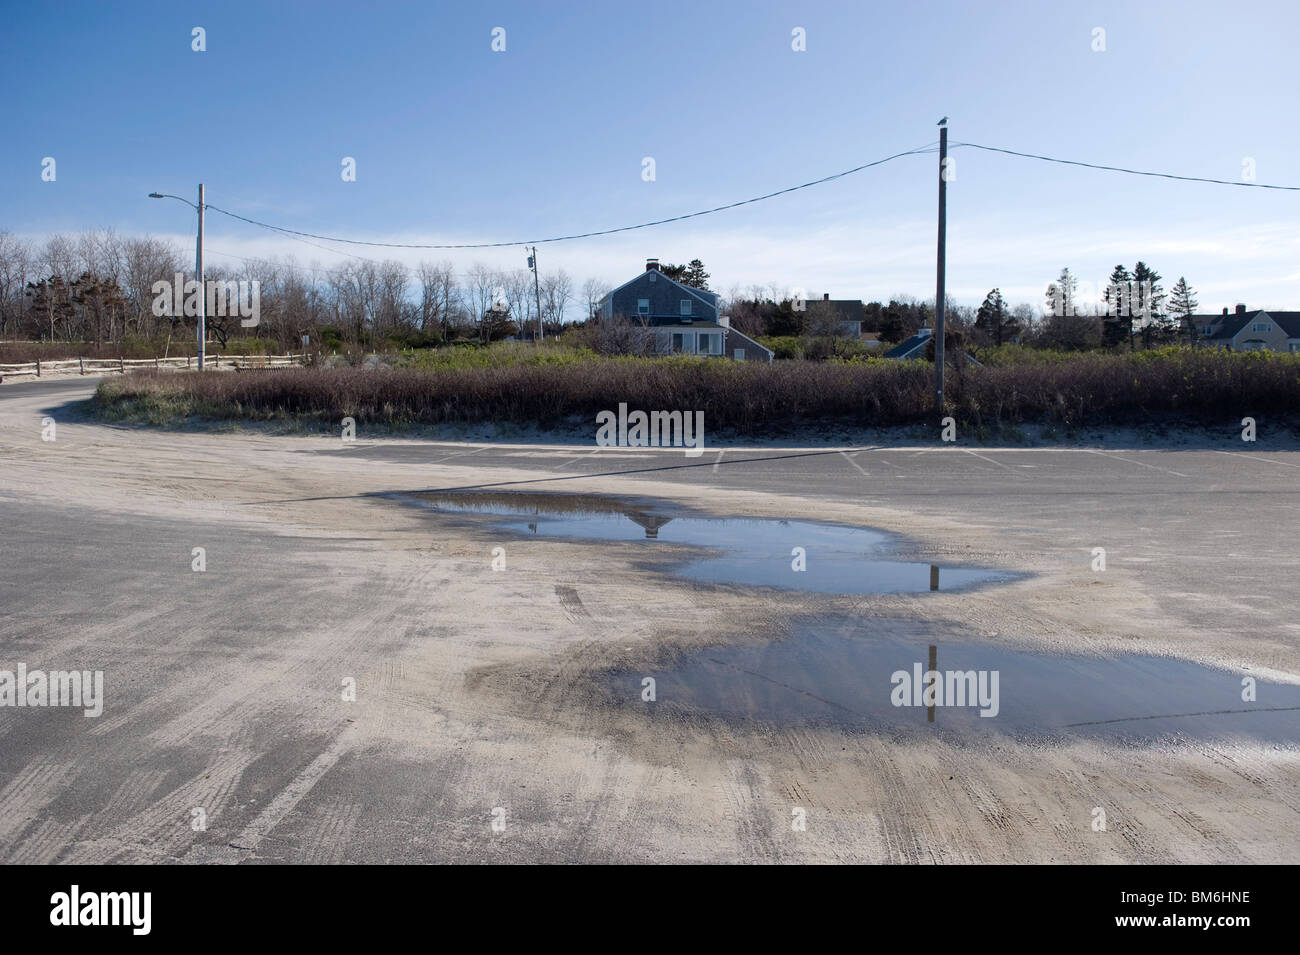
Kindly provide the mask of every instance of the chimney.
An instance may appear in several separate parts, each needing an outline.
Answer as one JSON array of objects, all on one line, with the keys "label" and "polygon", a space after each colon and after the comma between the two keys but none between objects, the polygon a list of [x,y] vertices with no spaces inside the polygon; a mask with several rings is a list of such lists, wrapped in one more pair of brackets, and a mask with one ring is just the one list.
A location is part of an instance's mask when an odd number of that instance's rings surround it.
[{"label": "chimney", "polygon": [[645,268],[646,272],[653,271],[660,271],[658,258],[647,258]]},{"label": "chimney", "polygon": [[1242,315],[1246,313],[1246,305],[1243,303],[1238,303],[1235,307],[1235,313],[1238,315]]},{"label": "chimney", "polygon": [[1229,313],[1228,307],[1224,307],[1222,310],[1222,315],[1226,317]]},{"label": "chimney", "polygon": [[823,296],[823,301],[829,301],[829,293],[824,293]]}]

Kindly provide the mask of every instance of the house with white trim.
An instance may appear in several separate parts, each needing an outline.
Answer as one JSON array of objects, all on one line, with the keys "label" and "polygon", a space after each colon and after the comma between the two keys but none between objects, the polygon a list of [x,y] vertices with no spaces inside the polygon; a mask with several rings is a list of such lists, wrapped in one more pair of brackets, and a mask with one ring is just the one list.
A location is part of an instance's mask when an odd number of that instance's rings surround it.
[{"label": "house with white trim", "polygon": [[1261,350],[1300,353],[1300,312],[1290,311],[1247,310],[1245,304],[1238,304],[1231,314],[1225,307],[1220,315],[1192,315],[1188,317],[1196,332],[1197,345],[1218,347],[1234,351],[1250,351]]},{"label": "house with white trim", "polygon": [[610,292],[600,302],[597,309],[597,320],[624,319],[641,325],[655,336],[658,351],[662,354],[686,354],[749,361],[773,361],[773,352],[753,339],[730,327],[729,317],[720,313],[720,299],[716,293],[695,288],[676,281],[661,272],[658,258],[649,258],[641,274]]}]

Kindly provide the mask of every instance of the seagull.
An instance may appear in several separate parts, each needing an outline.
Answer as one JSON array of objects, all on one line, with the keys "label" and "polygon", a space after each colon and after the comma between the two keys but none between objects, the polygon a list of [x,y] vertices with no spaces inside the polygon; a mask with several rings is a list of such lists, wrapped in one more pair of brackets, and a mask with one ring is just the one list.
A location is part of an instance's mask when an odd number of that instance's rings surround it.
[{"label": "seagull", "polygon": [[945,126],[948,121],[948,116],[944,116],[937,124],[939,126]]}]

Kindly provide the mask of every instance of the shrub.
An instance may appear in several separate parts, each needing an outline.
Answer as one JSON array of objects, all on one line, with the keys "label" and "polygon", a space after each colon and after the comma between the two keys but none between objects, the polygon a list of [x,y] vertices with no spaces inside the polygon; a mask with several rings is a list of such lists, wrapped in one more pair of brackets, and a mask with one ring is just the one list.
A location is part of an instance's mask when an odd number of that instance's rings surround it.
[{"label": "shrub", "polygon": [[[813,424],[893,426],[933,421],[933,365],[879,360],[756,363],[696,358],[603,358],[568,348],[522,345],[516,347],[437,349],[403,357],[404,366],[287,369],[250,374],[141,372],[102,383],[95,400],[104,413],[122,417],[164,406],[179,415],[197,414],[220,419],[313,419],[335,422],[348,415],[361,422],[395,425],[488,421],[551,426],[573,416],[586,420],[625,401],[630,409],[703,411],[708,428],[748,434],[786,433]],[[1233,353],[1172,348],[1133,355],[1086,354],[1066,362],[1012,363],[952,371],[945,389],[948,412],[970,426],[1011,428],[1031,421],[1065,428],[1142,423],[1164,416],[1190,416],[1204,423],[1238,421],[1244,416],[1293,415],[1300,411],[1300,356],[1263,353]]]}]

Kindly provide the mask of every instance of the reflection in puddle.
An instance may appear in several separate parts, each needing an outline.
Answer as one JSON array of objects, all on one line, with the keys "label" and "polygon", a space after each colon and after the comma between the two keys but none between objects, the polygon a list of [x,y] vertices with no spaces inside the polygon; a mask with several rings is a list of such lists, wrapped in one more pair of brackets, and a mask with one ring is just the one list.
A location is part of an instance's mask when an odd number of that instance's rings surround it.
[{"label": "reflection in puddle", "polygon": [[[1254,702],[1243,702],[1243,674],[1167,658],[1136,654],[1108,657],[1062,656],[1016,651],[972,639],[935,639],[934,630],[900,621],[877,621],[868,625],[816,623],[791,637],[766,643],[711,647],[688,652],[667,666],[604,674],[600,679],[614,701],[655,715],[664,709],[737,722],[755,721],[775,725],[826,724],[857,731],[882,732],[998,733],[1027,739],[1076,735],[1125,739],[1243,736],[1292,745],[1300,744],[1300,686],[1257,681]],[[937,671],[943,678],[936,705],[921,696],[926,671]],[[642,680],[648,676],[656,680],[656,703],[641,702]]]},{"label": "reflection in puddle", "polygon": [[[415,496],[441,513],[487,515],[501,529],[539,536],[615,541],[654,540],[718,552],[674,566],[673,572],[696,580],[724,584],[774,587],[829,594],[875,594],[925,592],[939,589],[939,569],[928,563],[891,560],[886,555],[894,539],[885,533],[861,528],[807,521],[676,516],[664,510],[662,504],[640,504],[603,496],[533,493],[432,492]],[[979,568],[944,567],[941,580],[946,590],[1014,579],[1012,574]]]}]

